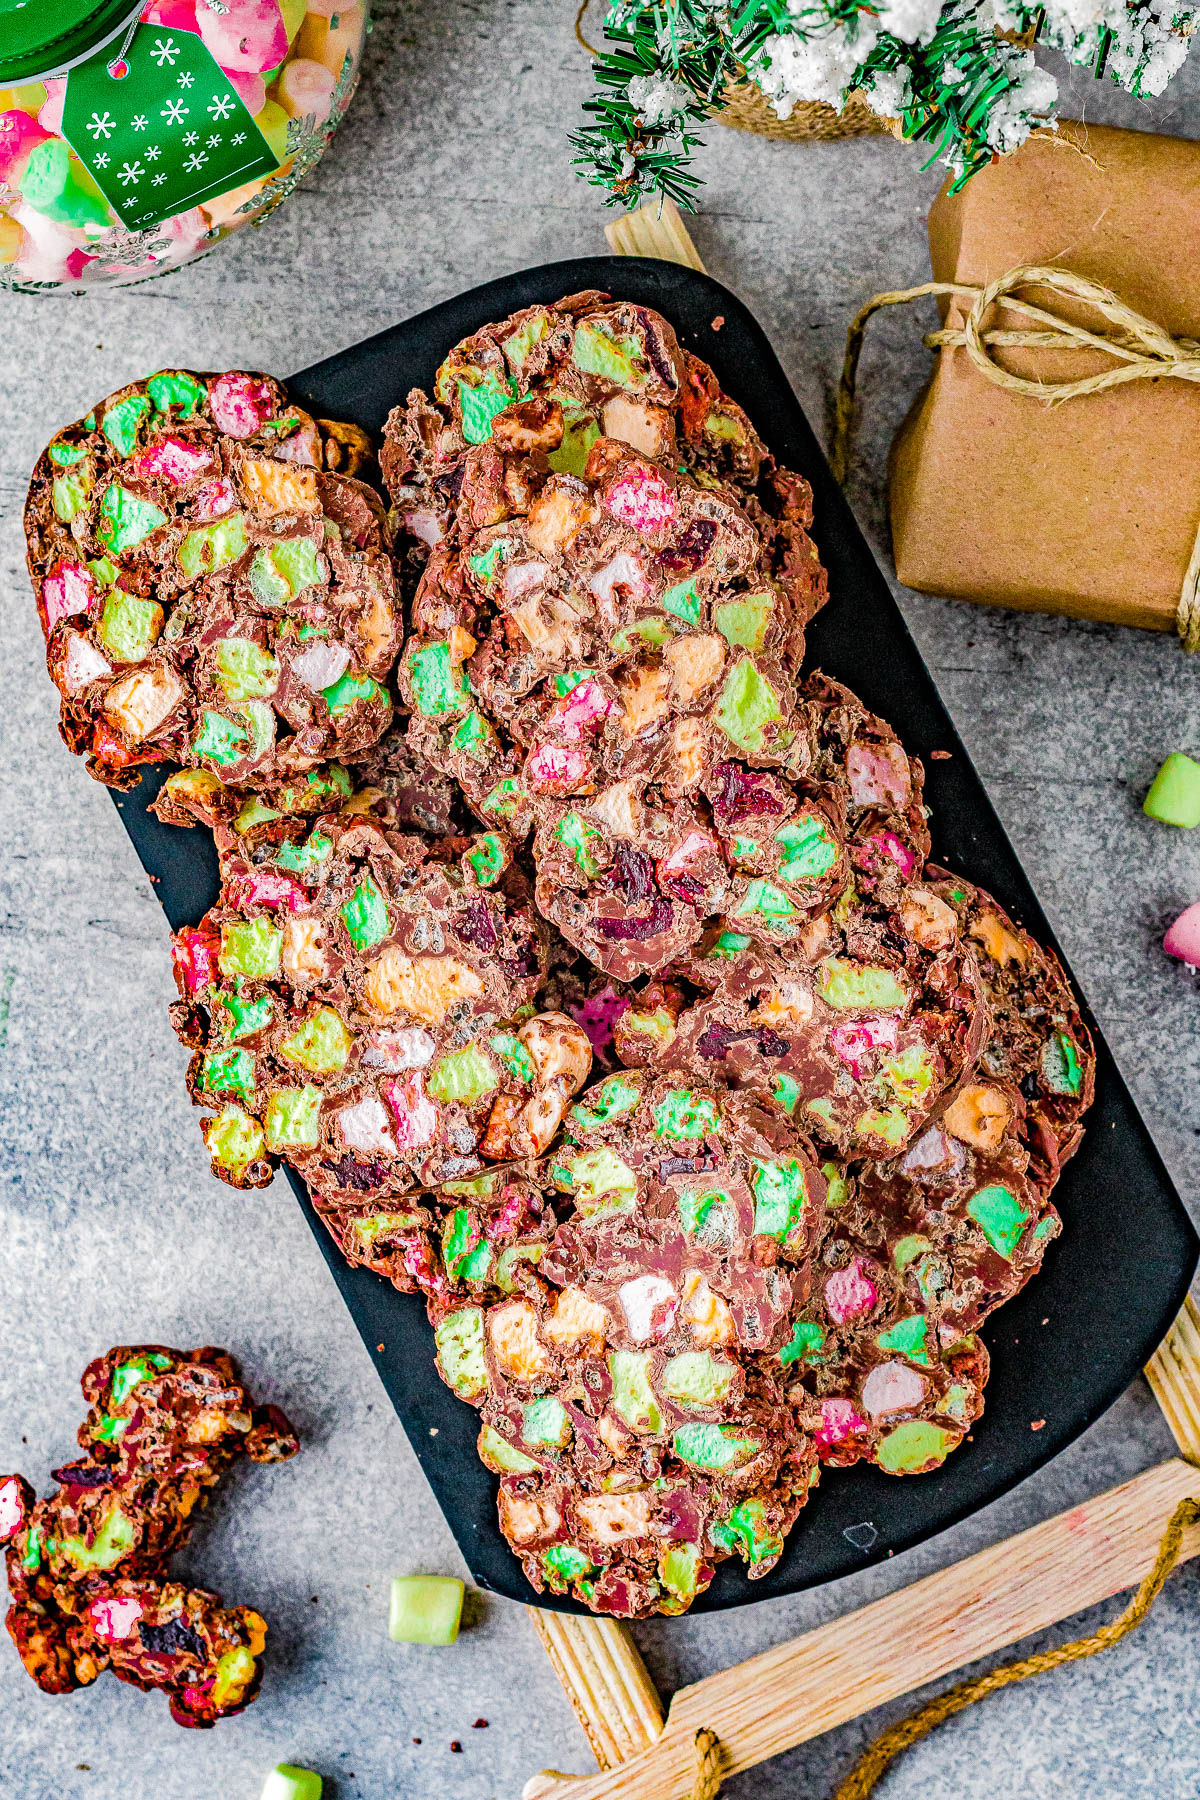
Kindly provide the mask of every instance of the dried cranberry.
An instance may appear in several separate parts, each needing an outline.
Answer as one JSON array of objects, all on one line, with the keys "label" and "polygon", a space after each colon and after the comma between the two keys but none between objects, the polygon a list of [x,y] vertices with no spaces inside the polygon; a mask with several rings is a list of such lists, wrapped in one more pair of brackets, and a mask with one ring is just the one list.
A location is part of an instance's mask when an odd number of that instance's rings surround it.
[{"label": "dried cranberry", "polygon": [[713,771],[713,778],[718,785],[713,797],[714,809],[732,823],[748,817],[777,816],[785,809],[783,799],[772,787],[732,761],[718,764]]},{"label": "dried cranberry", "polygon": [[770,1058],[780,1057],[786,1054],[788,1047],[786,1042],[777,1032],[765,1027],[760,1027],[757,1032],[757,1044],[759,1052],[762,1056]]},{"label": "dried cranberry", "polygon": [[684,576],[691,574],[703,564],[716,536],[716,526],[714,521],[700,519],[692,521],[676,541],[661,552],[658,560],[660,568],[665,575]]},{"label": "dried cranberry", "polygon": [[475,899],[455,917],[454,926],[457,935],[463,942],[472,944],[482,949],[492,949],[497,941],[497,934],[491,910],[482,899]]},{"label": "dried cranberry", "polygon": [[644,345],[647,357],[663,385],[673,394],[677,386],[676,374],[664,347],[660,342],[651,315],[643,308],[635,308],[635,313],[642,328]]},{"label": "dried cranberry", "polygon": [[52,1479],[64,1486],[71,1486],[82,1489],[91,1489],[106,1486],[114,1479],[115,1469],[107,1465],[82,1462],[50,1471]]},{"label": "dried cranberry", "polygon": [[595,922],[600,932],[608,940],[643,942],[668,930],[673,923],[674,912],[668,901],[656,899],[647,918],[600,918]]},{"label": "dried cranberry", "polygon": [[147,1654],[167,1656],[187,1654],[202,1662],[207,1661],[207,1651],[203,1639],[182,1620],[177,1618],[158,1625],[142,1623],[138,1627],[142,1648]]},{"label": "dried cranberry", "polygon": [[367,1164],[360,1163],[347,1154],[335,1161],[325,1161],[320,1166],[332,1176],[339,1187],[356,1191],[369,1192],[385,1184],[388,1179],[388,1170],[378,1161]]},{"label": "dried cranberry", "polygon": [[617,847],[607,881],[609,887],[621,893],[627,901],[636,901],[649,898],[654,890],[654,872],[652,860],[643,853],[622,844]]}]

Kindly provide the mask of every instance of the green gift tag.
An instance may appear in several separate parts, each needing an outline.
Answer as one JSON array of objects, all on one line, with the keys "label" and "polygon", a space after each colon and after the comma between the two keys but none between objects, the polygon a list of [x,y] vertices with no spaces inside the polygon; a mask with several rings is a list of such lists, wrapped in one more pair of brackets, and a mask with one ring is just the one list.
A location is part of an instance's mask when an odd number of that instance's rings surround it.
[{"label": "green gift tag", "polygon": [[65,94],[62,133],[124,225],[136,231],[150,228],[215,196],[277,170],[277,158],[227,77],[197,34],[140,24],[119,63],[113,61],[112,45],[70,71]]}]

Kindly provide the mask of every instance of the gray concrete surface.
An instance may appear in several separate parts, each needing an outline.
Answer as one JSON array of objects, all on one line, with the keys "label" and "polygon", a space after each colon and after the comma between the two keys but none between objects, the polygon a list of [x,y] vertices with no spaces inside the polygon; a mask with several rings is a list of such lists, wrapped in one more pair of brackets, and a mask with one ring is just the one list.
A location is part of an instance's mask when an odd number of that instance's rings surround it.
[{"label": "gray concrete surface", "polygon": [[[461,1569],[459,1556],[287,1189],[240,1197],[210,1179],[165,1009],[171,990],[163,918],[103,794],[61,749],[23,569],[18,519],[27,471],[48,434],[114,385],[164,363],[260,366],[283,373],[486,277],[601,245],[602,205],[571,173],[564,136],[588,83],[565,0],[383,0],[363,91],[329,158],[274,220],[191,268],[142,288],[93,298],[0,296],[0,567],[4,604],[0,887],[0,1464],[41,1481],[73,1442],[81,1365],[115,1340],[227,1343],[304,1429],[306,1452],[286,1469],[248,1472],[198,1532],[185,1566],[271,1618],[273,1655],[260,1702],[211,1734],[181,1734],[161,1705],[109,1680],[69,1700],[42,1697],[0,1642],[0,1793],[12,1800],[256,1800],[265,1770],[281,1758],[318,1768],[339,1800],[513,1800],[534,1768],[588,1769],[588,1751],[521,1608],[492,1600],[451,1652],[394,1647],[385,1636],[386,1582],[397,1571]],[[1164,919],[1200,893],[1200,843],[1146,822],[1138,802],[1163,752],[1200,745],[1195,669],[1167,639],[901,595],[905,611],[1186,1197],[1195,1194],[1200,1161],[1195,979],[1156,948]],[[714,273],[736,286],[763,320],[811,417],[823,428],[847,317],[869,292],[925,278],[923,214],[938,184],[916,150],[880,140],[797,149],[712,129],[702,165],[708,180],[695,236]],[[886,1798],[1190,1800],[1200,1789],[1200,1568],[1176,1577],[1148,1627],[1113,1654],[993,1700],[910,1753],[883,1785]],[[1072,1450],[1005,1500],[926,1547],[829,1589],[724,1615],[646,1626],[638,1635],[664,1691],[720,1668],[1009,1533],[1166,1455],[1171,1440],[1140,1383]],[[864,361],[866,408],[851,498],[887,564],[881,473],[886,443],[925,369],[916,317],[883,320]],[[826,1796],[883,1717],[873,1715],[729,1785],[732,1800]],[[1200,130],[1200,60],[1151,108],[1076,78],[1076,109],[1117,122]]]}]

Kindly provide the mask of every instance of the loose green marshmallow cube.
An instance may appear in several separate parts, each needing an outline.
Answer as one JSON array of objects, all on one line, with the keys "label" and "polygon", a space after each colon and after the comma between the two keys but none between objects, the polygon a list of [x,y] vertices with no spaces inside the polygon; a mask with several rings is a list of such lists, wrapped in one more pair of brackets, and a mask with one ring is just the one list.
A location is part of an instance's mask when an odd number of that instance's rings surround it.
[{"label": "loose green marshmallow cube", "polygon": [[261,1800],[320,1800],[323,1785],[321,1776],[312,1771],[289,1764],[278,1764],[268,1775],[262,1791]]},{"label": "loose green marshmallow cube", "polygon": [[390,1599],[389,1636],[393,1641],[443,1646],[454,1643],[458,1635],[464,1596],[464,1583],[453,1577],[412,1575],[392,1578]]},{"label": "loose green marshmallow cube", "polygon": [[1163,763],[1146,796],[1143,809],[1149,817],[1174,826],[1190,828],[1200,825],[1200,763],[1185,754],[1176,752],[1169,755]]}]

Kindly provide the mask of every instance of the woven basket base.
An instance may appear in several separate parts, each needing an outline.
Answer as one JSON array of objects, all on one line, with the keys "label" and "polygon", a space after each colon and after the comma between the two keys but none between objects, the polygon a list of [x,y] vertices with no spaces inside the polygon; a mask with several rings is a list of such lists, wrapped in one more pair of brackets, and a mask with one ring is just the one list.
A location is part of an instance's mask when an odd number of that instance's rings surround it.
[{"label": "woven basket base", "polygon": [[853,136],[887,134],[894,131],[893,123],[877,115],[858,94],[852,93],[840,112],[830,105],[818,102],[798,102],[788,119],[780,119],[759,89],[751,83],[741,83],[727,89],[722,109],[714,115],[717,121],[732,128],[790,141],[831,140]]}]

